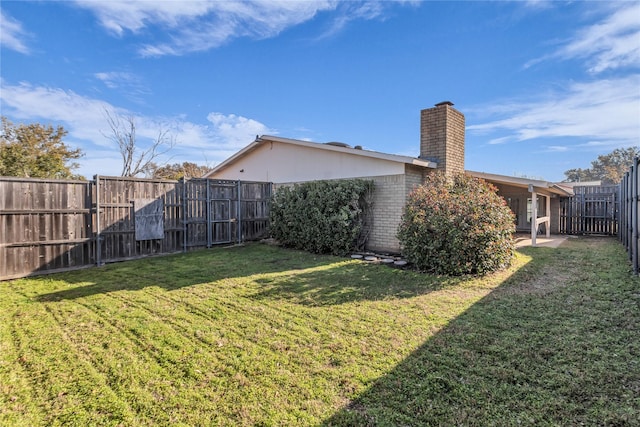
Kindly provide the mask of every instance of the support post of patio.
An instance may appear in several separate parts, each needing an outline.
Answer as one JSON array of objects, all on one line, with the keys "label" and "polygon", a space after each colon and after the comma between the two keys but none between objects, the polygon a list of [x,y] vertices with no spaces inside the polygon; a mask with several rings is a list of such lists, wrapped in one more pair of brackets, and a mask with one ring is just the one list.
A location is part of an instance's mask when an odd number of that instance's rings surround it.
[{"label": "support post of patio", "polygon": [[550,195],[546,195],[545,197],[546,201],[545,207],[546,206],[545,212],[546,218],[545,224],[546,238],[550,238],[551,220],[551,199]]},{"label": "support post of patio", "polygon": [[533,185],[529,185],[529,191],[531,194],[531,242],[532,246],[536,247],[537,227],[537,215],[538,211],[537,204],[537,194]]},{"label": "support post of patio", "polygon": [[540,224],[545,224],[545,237],[550,239],[550,232],[551,220],[550,213],[551,209],[550,196],[549,194],[544,195],[546,200],[545,207],[545,216],[538,218],[538,205],[537,200],[538,194],[535,187],[533,185],[529,185],[528,189],[531,194],[531,242],[532,246],[536,246],[537,231]]}]

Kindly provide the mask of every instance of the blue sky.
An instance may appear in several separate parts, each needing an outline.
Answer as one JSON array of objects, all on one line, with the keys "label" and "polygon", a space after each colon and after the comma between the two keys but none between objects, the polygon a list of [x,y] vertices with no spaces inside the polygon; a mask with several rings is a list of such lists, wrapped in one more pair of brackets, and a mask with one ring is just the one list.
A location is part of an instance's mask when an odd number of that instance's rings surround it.
[{"label": "blue sky", "polygon": [[140,146],[144,146],[161,131],[169,131],[177,143],[161,162],[192,162],[214,166],[263,133],[318,142],[339,141],[377,151],[417,156],[419,151],[419,111],[447,99],[466,116],[466,168],[471,170],[560,181],[568,168],[589,167],[592,160],[617,148],[640,145],[640,2],[636,1],[424,1],[141,1],[135,0],[1,1],[0,108],[12,122],[63,125],[69,132],[65,142],[86,152],[78,172],[86,176],[120,174],[121,162],[117,148],[105,135],[110,134],[104,110],[120,116],[135,116]]}]

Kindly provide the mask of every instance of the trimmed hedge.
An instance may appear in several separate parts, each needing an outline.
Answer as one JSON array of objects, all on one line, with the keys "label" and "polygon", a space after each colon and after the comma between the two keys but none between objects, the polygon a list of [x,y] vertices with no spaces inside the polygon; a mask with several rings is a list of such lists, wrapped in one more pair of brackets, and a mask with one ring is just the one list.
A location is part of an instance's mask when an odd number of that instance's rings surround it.
[{"label": "trimmed hedge", "polygon": [[270,213],[270,231],[272,236],[284,246],[305,250],[314,253],[328,253],[336,255],[343,255],[363,248],[369,235],[371,203],[374,182],[369,180],[352,179],[348,180],[314,181],[278,188],[272,197]]},{"label": "trimmed hedge", "polygon": [[513,259],[515,248],[513,237],[515,230],[515,217],[502,197],[498,196],[496,187],[482,180],[463,174],[447,176],[441,173],[428,174],[425,184],[417,188],[410,194],[399,229],[398,236],[405,256],[421,270],[444,275],[485,274],[507,267]]}]

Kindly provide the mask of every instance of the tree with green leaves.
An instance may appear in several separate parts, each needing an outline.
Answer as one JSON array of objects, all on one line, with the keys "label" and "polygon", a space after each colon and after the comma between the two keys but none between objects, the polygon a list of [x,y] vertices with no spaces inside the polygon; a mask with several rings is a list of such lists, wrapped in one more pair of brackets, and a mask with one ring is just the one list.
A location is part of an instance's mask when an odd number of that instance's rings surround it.
[{"label": "tree with green leaves", "polygon": [[151,173],[151,177],[156,178],[163,179],[178,180],[182,178],[200,178],[213,169],[210,167],[189,162],[169,164],[162,166],[158,166],[152,163],[148,168]]},{"label": "tree with green leaves", "polygon": [[72,172],[79,167],[74,161],[84,155],[80,149],[73,149],[62,140],[68,133],[61,125],[55,128],[50,125],[46,126],[38,123],[14,125],[8,118],[2,116],[0,134],[0,176],[6,176],[40,178],[73,179],[83,179],[85,178]]},{"label": "tree with green leaves", "polygon": [[601,181],[604,184],[616,184],[620,182],[636,157],[640,156],[640,148],[637,146],[625,148],[619,148],[606,155],[601,155],[595,160],[591,162],[591,168],[583,169],[581,168],[571,169],[564,172],[566,177],[565,182]]}]

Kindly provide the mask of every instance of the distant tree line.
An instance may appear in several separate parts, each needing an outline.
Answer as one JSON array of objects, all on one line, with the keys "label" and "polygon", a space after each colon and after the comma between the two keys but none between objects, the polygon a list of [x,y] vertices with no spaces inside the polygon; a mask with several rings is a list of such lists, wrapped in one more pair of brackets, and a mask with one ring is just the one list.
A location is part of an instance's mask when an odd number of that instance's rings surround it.
[{"label": "distant tree line", "polygon": [[[76,160],[85,155],[80,148],[73,148],[62,140],[69,134],[62,126],[55,127],[38,123],[24,124],[15,124],[2,115],[0,133],[0,176],[33,178],[74,179],[87,179],[74,172],[79,166]],[[112,133],[104,136],[116,143],[122,157],[123,163],[121,176],[137,176],[143,174],[147,177],[164,179],[197,178],[212,170],[210,167],[188,162],[160,165],[155,162],[158,156],[172,148],[176,140],[165,130],[160,130],[156,139],[145,149],[140,148],[136,136],[136,126],[134,118],[130,117],[123,118],[105,113]]]},{"label": "distant tree line", "polygon": [[640,150],[638,146],[626,148],[619,148],[610,153],[605,155],[601,155],[595,160],[591,162],[591,168],[583,169],[579,168],[567,170],[564,173],[566,177],[565,182],[573,182],[600,181],[604,184],[618,184],[626,173],[636,157],[640,156]]},{"label": "distant tree line", "polygon": [[198,178],[203,176],[214,168],[189,162],[184,162],[182,163],[177,163],[160,166],[153,164],[149,165],[148,169],[151,177],[155,178],[164,179],[177,180],[183,178],[187,179],[190,178]]}]

